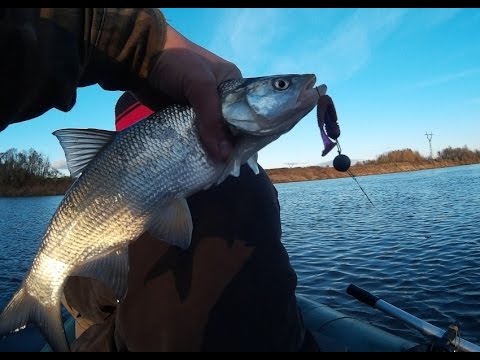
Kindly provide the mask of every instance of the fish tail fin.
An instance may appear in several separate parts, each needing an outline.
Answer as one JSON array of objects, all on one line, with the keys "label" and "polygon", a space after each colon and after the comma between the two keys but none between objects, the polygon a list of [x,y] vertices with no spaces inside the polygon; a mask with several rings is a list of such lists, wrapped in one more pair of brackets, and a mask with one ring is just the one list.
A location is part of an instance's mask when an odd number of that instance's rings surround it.
[{"label": "fish tail fin", "polygon": [[54,351],[60,351],[67,352],[71,350],[67,341],[61,316],[61,311],[60,302],[50,306],[45,306],[39,302],[36,298],[32,296],[22,287],[16,293],[0,315],[0,336],[20,329],[32,322],[36,323],[49,344]]}]

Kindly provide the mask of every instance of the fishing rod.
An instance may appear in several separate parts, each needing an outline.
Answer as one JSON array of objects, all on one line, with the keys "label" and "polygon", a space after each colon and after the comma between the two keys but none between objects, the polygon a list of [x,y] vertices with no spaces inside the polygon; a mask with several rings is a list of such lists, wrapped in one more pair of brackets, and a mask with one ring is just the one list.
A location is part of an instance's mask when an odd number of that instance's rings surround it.
[{"label": "fishing rod", "polygon": [[428,336],[432,336],[441,341],[446,345],[453,347],[454,351],[473,352],[480,352],[480,346],[479,346],[459,337],[458,334],[458,326],[454,325],[450,325],[448,330],[445,331],[397,307],[361,288],[351,283],[347,288],[346,292],[360,301],[391,316],[416,329]]}]

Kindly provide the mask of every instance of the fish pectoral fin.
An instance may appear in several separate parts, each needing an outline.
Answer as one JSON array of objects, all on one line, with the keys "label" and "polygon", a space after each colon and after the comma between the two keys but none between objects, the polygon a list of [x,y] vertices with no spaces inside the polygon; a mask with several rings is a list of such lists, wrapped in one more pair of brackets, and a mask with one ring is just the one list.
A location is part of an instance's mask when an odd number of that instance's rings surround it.
[{"label": "fish pectoral fin", "polygon": [[68,169],[71,175],[75,177],[79,176],[83,170],[105,145],[111,142],[116,133],[115,131],[102,130],[96,129],[77,129],[72,128],[68,129],[61,129],[54,132],[53,133],[58,139],[65,153]]},{"label": "fish pectoral fin", "polygon": [[259,173],[258,163],[257,165],[258,151],[260,150],[268,144],[277,139],[281,135],[269,135],[271,136],[257,137],[244,137],[236,146],[228,162],[218,180],[216,184],[218,185],[221,183],[230,175],[237,177],[240,175],[240,168],[244,163],[248,163],[249,167],[253,170],[255,174]]},{"label": "fish pectoral fin", "polygon": [[238,147],[234,152],[231,157],[221,174],[216,184],[218,185],[224,181],[227,177],[231,175],[237,178],[240,174],[241,160],[239,154],[243,153],[240,150],[241,147]]},{"label": "fish pectoral fin", "polygon": [[193,224],[189,207],[185,198],[175,198],[167,207],[163,207],[157,212],[152,220],[151,225],[148,229],[149,233],[154,237],[158,239],[186,250],[190,245],[193,228]]},{"label": "fish pectoral fin", "polygon": [[257,161],[258,157],[258,153],[256,153],[250,157],[247,162],[248,166],[251,168],[255,175],[257,175],[259,174],[259,170]]},{"label": "fish pectoral fin", "polygon": [[128,246],[116,249],[102,256],[89,261],[80,265],[73,271],[71,275],[93,278],[101,281],[112,290],[118,300],[124,300],[127,290],[127,283],[129,266],[128,263]]}]

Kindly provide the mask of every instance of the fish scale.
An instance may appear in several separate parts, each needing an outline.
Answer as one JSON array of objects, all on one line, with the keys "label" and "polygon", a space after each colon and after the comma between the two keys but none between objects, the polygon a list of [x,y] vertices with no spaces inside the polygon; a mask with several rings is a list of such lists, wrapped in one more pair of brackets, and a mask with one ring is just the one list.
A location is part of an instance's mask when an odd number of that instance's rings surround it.
[{"label": "fish scale", "polygon": [[[204,161],[207,157],[199,142],[193,140],[198,136],[192,136],[194,132],[193,119],[187,108],[175,106],[175,111],[169,111],[165,114],[160,113],[144,121],[142,125],[126,129],[118,140],[111,144],[91,165],[94,171],[88,172],[70,189],[60,207],[69,207],[84,204],[74,217],[70,216],[69,221],[77,221],[81,223],[73,227],[60,220],[64,225],[55,230],[57,241],[49,248],[50,239],[46,238],[44,252],[57,251],[58,243],[70,237],[81,239],[83,234],[89,234],[87,243],[96,242],[95,248],[84,251],[75,257],[75,261],[84,261],[125,241],[126,236],[131,239],[137,238],[144,230],[145,217],[150,213],[152,207],[162,206],[163,202],[179,194],[184,196],[199,190],[199,185],[204,184],[221,169],[210,161]],[[189,167],[179,166],[178,156],[185,157],[174,149],[166,150],[163,144],[167,140],[176,141],[175,146],[177,150],[182,147],[187,155],[191,153],[203,153],[203,156],[189,157]],[[112,155],[119,147],[124,152],[129,153],[133,163],[121,161],[121,157]],[[149,133],[149,139],[141,149],[132,146],[145,133]],[[77,191],[83,188],[85,183],[97,190],[90,192]],[[120,178],[124,181],[112,183],[108,181],[109,177]],[[150,177],[140,177],[148,166]],[[65,261],[71,261],[72,253],[65,253]],[[93,219],[85,221],[85,213]],[[100,198],[104,200],[99,202],[92,200]],[[185,175],[196,173],[196,177]],[[171,135],[165,140],[165,133]],[[129,190],[126,192],[121,190],[125,187]],[[116,195],[126,193],[120,198]],[[99,248],[97,244],[106,244]],[[113,197],[119,200],[112,202]],[[155,181],[160,178],[162,182]]]}]

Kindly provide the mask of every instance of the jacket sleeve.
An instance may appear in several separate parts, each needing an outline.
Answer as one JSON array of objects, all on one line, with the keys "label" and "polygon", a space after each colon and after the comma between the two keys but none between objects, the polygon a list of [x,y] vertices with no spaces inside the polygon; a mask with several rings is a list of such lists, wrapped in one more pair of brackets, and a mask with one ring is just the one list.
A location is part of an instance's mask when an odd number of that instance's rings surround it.
[{"label": "jacket sleeve", "polygon": [[10,124],[34,118],[53,108],[68,112],[75,105],[77,87],[99,84],[105,90],[127,90],[134,91],[145,86],[149,71],[155,59],[161,52],[165,44],[166,20],[159,9],[107,8],[93,8],[87,9],[75,8],[27,9],[0,9],[0,131]]}]

